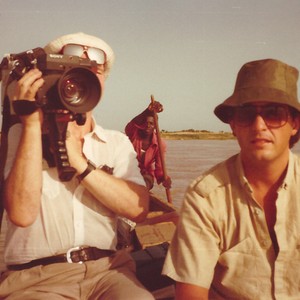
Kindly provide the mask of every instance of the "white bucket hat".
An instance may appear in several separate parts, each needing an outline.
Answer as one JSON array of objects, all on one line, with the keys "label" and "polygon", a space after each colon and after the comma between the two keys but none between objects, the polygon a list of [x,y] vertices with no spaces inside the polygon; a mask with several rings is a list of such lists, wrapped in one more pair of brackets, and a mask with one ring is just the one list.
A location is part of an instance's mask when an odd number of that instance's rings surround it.
[{"label": "white bucket hat", "polygon": [[82,32],[77,32],[79,33],[70,34],[59,37],[52,41],[47,44],[44,48],[45,52],[49,54],[56,54],[60,52],[63,47],[67,44],[76,44],[85,45],[85,46],[98,48],[104,51],[106,55],[107,60],[105,66],[104,75],[106,79],[112,66],[115,57],[112,49],[106,42],[99,38],[94,36],[88,35]]}]

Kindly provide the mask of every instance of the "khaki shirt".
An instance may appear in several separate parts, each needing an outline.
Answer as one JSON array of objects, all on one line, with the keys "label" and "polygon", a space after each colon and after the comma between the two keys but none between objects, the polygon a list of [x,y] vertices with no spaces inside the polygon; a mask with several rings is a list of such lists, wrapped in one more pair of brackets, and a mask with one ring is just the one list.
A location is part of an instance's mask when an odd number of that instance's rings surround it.
[{"label": "khaki shirt", "polygon": [[290,153],[288,170],[283,183],[278,190],[277,207],[277,217],[275,229],[280,250],[276,258],[265,217],[264,211],[254,199],[251,187],[244,176],[239,155],[234,156],[216,166],[194,181],[187,190],[181,212],[181,217],[162,272],[177,281],[209,288],[210,299],[300,299],[300,158]]}]

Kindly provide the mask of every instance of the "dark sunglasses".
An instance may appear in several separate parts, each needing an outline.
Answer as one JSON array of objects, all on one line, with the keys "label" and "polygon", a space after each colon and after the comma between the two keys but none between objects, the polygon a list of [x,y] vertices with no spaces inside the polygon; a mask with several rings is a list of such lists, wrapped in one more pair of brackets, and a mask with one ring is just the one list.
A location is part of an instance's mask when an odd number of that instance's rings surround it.
[{"label": "dark sunglasses", "polygon": [[62,54],[68,55],[72,55],[81,57],[84,53],[87,55],[90,60],[93,60],[97,62],[97,64],[105,64],[106,60],[106,55],[104,51],[98,48],[85,46],[84,45],[74,44],[66,44],[62,49]]},{"label": "dark sunglasses", "polygon": [[279,128],[283,126],[287,123],[290,113],[288,106],[284,105],[279,105],[274,104],[270,105],[257,106],[253,105],[246,105],[239,107],[235,108],[234,115],[234,120],[238,126],[243,127],[251,126],[256,119],[259,114],[262,117],[266,125],[270,128]]}]

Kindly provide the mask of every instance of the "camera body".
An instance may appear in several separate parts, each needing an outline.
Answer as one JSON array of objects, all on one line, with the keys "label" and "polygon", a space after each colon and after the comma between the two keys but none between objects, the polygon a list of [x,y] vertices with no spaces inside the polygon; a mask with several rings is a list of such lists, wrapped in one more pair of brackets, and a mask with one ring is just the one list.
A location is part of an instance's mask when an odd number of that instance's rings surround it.
[{"label": "camera body", "polygon": [[43,74],[44,84],[39,90],[36,97],[36,105],[41,108],[46,112],[52,112],[56,110],[67,110],[76,114],[85,113],[92,110],[98,103],[101,97],[101,85],[96,75],[97,69],[97,63],[86,58],[81,58],[76,56],[57,54],[46,54],[42,48],[36,48],[31,50],[17,54],[11,54],[9,58],[9,64],[11,69],[10,73],[13,79],[19,79],[29,70],[33,68],[38,68]]},{"label": "camera body", "polygon": [[[64,55],[60,54],[48,54],[40,47],[17,54],[8,54],[2,61],[0,65],[0,80],[2,80],[1,97],[1,101],[3,109],[3,129],[2,136],[7,136],[9,129],[14,123],[20,121],[18,116],[29,114],[35,111],[37,107],[41,108],[44,112],[42,136],[43,140],[43,156],[50,166],[57,166],[59,177],[61,181],[70,181],[76,172],[74,168],[70,166],[66,146],[66,135],[68,122],[72,121],[76,121],[78,125],[84,125],[86,120],[86,113],[92,110],[99,103],[101,96],[101,85],[97,76],[97,63],[86,58],[81,58],[77,56]],[[27,72],[32,68],[37,68],[41,71],[44,82],[43,86],[37,92],[35,101],[30,101],[21,99],[11,102],[7,93],[11,84],[14,80],[18,80]]]}]

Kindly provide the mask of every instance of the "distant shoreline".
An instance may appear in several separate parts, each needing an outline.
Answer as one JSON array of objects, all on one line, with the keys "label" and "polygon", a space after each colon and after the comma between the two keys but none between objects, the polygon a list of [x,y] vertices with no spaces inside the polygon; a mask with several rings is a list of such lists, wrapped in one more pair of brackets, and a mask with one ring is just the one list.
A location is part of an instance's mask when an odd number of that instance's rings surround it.
[{"label": "distant shoreline", "polygon": [[222,132],[224,131],[217,132],[213,132],[205,130],[197,130],[189,129],[191,130],[173,131],[168,131],[162,130],[161,132],[161,136],[163,139],[170,140],[230,140],[235,139],[235,138],[231,132]]}]

